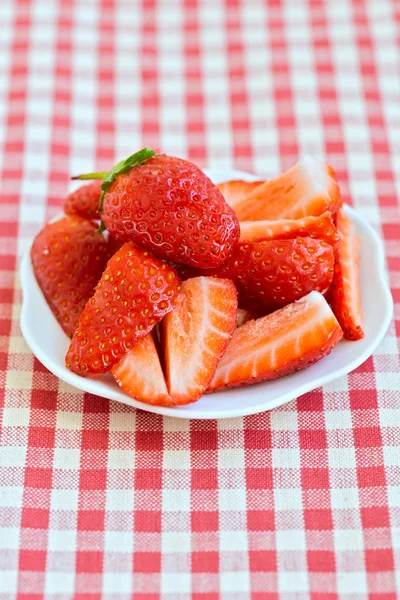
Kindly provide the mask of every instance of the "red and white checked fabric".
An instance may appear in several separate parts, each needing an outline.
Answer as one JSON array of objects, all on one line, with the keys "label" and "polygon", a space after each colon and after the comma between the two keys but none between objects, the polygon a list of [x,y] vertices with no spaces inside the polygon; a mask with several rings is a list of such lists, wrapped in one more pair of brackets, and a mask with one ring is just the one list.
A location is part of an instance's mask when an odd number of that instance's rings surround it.
[{"label": "red and white checked fabric", "polygon": [[[393,0],[4,0],[0,1],[0,188],[0,600],[97,600],[394,600],[400,596],[400,221],[400,2]],[[20,256],[43,223],[59,211],[71,174],[104,168],[145,145],[193,160],[201,165],[235,166],[269,177],[292,165],[302,152],[326,158],[337,170],[346,202],[352,202],[384,237],[396,318],[375,354],[353,373],[269,413],[231,420],[190,422],[156,416],[83,393],[58,380],[34,358],[22,338],[19,326],[21,293],[17,269]]]}]

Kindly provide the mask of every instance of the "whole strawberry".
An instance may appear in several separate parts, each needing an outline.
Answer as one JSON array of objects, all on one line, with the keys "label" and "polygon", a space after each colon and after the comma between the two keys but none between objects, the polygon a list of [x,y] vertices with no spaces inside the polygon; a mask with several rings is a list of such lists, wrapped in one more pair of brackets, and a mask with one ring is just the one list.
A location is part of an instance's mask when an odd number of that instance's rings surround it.
[{"label": "whole strawberry", "polygon": [[238,288],[240,306],[258,312],[271,312],[297,300],[314,290],[324,293],[329,287],[332,281],[334,268],[334,256],[332,246],[323,241],[306,237],[287,240],[266,240],[258,242],[241,242],[226,263],[215,273],[220,277],[230,275]]},{"label": "whole strawberry", "polygon": [[240,242],[222,267],[208,271],[201,271],[175,265],[182,280],[202,274],[211,274],[218,277],[230,278],[235,282],[239,295],[239,306],[260,314],[265,314],[283,307],[299,299],[313,290],[323,293],[327,291],[332,281],[334,269],[334,255],[332,246],[326,242],[308,237],[282,240],[269,240]]},{"label": "whole strawberry", "polygon": [[64,213],[71,215],[77,215],[89,220],[101,218],[98,212],[100,199],[102,193],[101,186],[101,181],[96,180],[89,184],[82,186],[67,196],[67,197],[64,203]]},{"label": "whole strawberry", "polygon": [[151,251],[160,258],[174,261],[205,269],[218,267],[224,262],[238,241],[239,235],[239,224],[234,212],[226,202],[218,189],[204,173],[193,164],[183,159],[162,155],[155,155],[151,149],[145,149],[120,163],[105,175],[102,187],[104,192],[100,209],[102,221],[112,236],[123,241],[131,241]]},{"label": "whole strawberry", "polygon": [[174,307],[175,298],[180,288],[180,281],[174,269],[147,252],[130,243],[125,243],[109,261],[92,297],[88,302],[80,318],[66,357],[66,364],[69,369],[81,375],[94,375],[107,372],[143,337]]},{"label": "whole strawberry", "polygon": [[108,248],[107,243],[102,234],[97,231],[98,227],[94,224],[74,215],[46,225],[37,235],[32,245],[31,252],[31,258],[36,278],[47,301],[56,318],[67,335],[71,337],[78,324],[79,317],[100,278],[108,258]]}]

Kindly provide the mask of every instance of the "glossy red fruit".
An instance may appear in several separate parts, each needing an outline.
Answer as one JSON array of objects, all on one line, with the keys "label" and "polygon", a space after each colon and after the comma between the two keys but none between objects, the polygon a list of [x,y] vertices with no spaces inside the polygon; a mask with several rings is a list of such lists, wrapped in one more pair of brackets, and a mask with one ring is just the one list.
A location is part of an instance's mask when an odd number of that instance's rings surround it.
[{"label": "glossy red fruit", "polygon": [[138,248],[132,244],[127,243],[110,259],[92,297],[87,304],[79,320],[78,328],[75,332],[66,357],[66,364],[69,369],[81,375],[94,375],[107,372],[115,364],[173,308],[176,295],[180,288],[180,281],[174,269],[156,258],[148,252]]},{"label": "glossy red fruit", "polygon": [[67,196],[64,205],[64,213],[71,215],[77,215],[89,220],[101,218],[98,212],[101,193],[101,181],[96,180],[91,183],[80,187],[76,190]]},{"label": "glossy red fruit", "polygon": [[183,159],[162,155],[157,155],[134,167],[125,173],[118,174],[106,191],[101,215],[106,228],[117,239],[124,241],[131,241],[153,252],[158,257],[206,269],[222,265],[239,239],[239,224],[234,212],[228,205],[217,188],[205,174],[195,165]]},{"label": "glossy red fruit", "polygon": [[78,216],[64,218],[58,221],[46,225],[38,234],[34,240],[31,250],[31,259],[36,278],[46,299],[57,320],[67,335],[72,336],[77,326],[79,317],[99,280],[107,261],[107,244],[102,234],[97,231],[98,226]]},{"label": "glossy red fruit", "polygon": [[207,391],[214,391],[226,388],[252,384],[263,381],[272,380],[306,368],[328,354],[341,338],[343,333],[337,320],[323,296],[317,292],[312,292],[300,300],[264,317],[249,321],[235,331],[226,351],[219,364]]},{"label": "glossy red fruit", "polygon": [[236,326],[237,316],[237,294],[233,281],[208,277],[197,277],[184,282],[174,310],[168,314],[161,324],[163,348],[168,389],[174,404],[185,404],[196,401],[202,395],[209,384],[219,361],[225,350]]},{"label": "glossy red fruit", "polygon": [[233,279],[239,292],[239,306],[259,314],[265,314],[273,311],[299,299],[311,291],[315,290],[325,293],[328,289],[332,281],[334,268],[334,256],[332,246],[323,241],[306,237],[293,239],[240,242],[223,266],[208,272],[177,265],[177,270],[182,280],[204,274]]},{"label": "glossy red fruit", "polygon": [[340,209],[337,214],[336,219],[337,229],[339,236],[339,241],[335,247],[335,271],[333,280],[331,294],[331,303],[332,309],[343,329],[345,338],[351,340],[357,340],[364,337],[364,333],[362,319],[361,294],[359,276],[359,256],[360,240],[348,216]]},{"label": "glossy red fruit", "polygon": [[124,244],[126,242],[121,242],[120,240],[116,240],[113,236],[109,235],[108,238],[108,247],[109,257],[113,256]]},{"label": "glossy red fruit", "polygon": [[167,387],[156,346],[152,332],[139,340],[135,345],[111,370],[112,375],[122,390],[132,397],[147,404],[169,406],[174,405],[173,401],[168,392]]}]

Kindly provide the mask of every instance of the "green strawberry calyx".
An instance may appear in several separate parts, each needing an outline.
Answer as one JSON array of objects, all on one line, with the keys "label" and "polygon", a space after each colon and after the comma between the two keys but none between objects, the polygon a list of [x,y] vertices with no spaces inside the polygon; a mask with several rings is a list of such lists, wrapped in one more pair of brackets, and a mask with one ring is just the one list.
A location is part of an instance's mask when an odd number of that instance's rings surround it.
[{"label": "green strawberry calyx", "polygon": [[[107,172],[103,172],[83,174],[71,178],[75,180],[104,179],[101,185],[102,193],[100,199],[98,212],[101,214],[103,207],[105,194],[118,175],[126,173],[133,168],[142,164],[150,158],[154,156],[155,152],[150,148],[147,147],[130,156],[126,159],[119,162],[111,169]],[[101,221],[100,231],[104,231],[105,227]]]}]

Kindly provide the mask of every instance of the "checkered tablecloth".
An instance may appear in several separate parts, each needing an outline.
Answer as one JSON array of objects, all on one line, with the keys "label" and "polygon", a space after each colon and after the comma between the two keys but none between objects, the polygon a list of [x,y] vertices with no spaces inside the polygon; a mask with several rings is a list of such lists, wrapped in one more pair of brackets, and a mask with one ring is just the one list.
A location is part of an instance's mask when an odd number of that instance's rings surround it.
[{"label": "checkered tablecloth", "polygon": [[[77,600],[394,600],[400,596],[400,223],[400,2],[396,0],[104,0],[0,0],[0,8],[0,558],[0,600]],[[346,202],[352,202],[384,237],[396,318],[375,354],[353,373],[267,414],[229,420],[193,422],[161,417],[83,393],[58,380],[35,359],[22,338],[19,323],[21,292],[17,269],[19,257],[43,223],[59,211],[73,173],[102,169],[145,145],[207,165],[246,169],[269,178],[292,165],[302,152],[326,158],[337,170]]]}]

